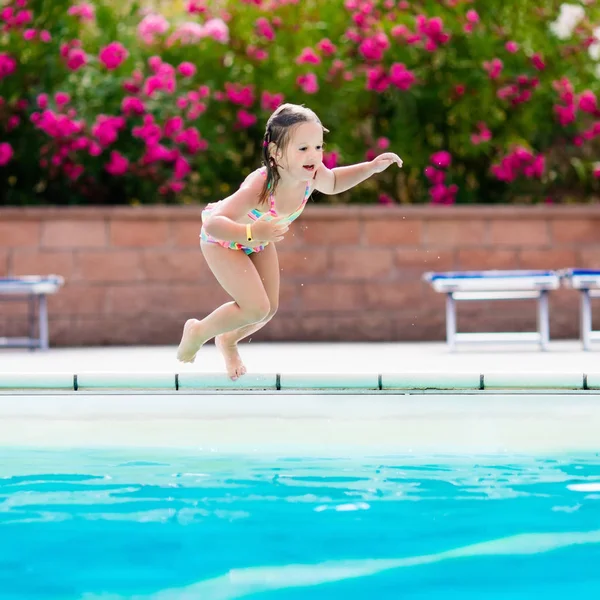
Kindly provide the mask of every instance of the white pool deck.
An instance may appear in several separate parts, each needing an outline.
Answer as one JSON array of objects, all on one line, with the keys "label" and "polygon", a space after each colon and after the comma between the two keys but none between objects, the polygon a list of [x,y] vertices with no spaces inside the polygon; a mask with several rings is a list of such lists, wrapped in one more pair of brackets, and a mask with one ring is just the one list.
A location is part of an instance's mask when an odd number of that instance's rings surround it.
[{"label": "white pool deck", "polygon": [[[518,385],[508,393],[504,390],[429,391],[423,394],[400,390],[389,393],[347,390],[340,394],[313,393],[309,395],[282,389],[274,393],[248,392],[198,393],[192,390],[156,393],[57,391],[44,394],[6,391],[0,394],[0,446],[45,447],[146,447],[191,448],[212,452],[259,452],[337,454],[442,453],[515,454],[600,451],[600,390],[539,389],[522,392]],[[444,343],[247,343],[240,347],[251,377],[251,373],[308,374],[337,374],[352,377],[359,373],[424,374],[485,374],[490,382],[507,375],[579,381],[584,374],[600,387],[600,351],[584,352],[579,341],[553,341],[545,353],[532,346],[474,346],[450,353]],[[222,372],[221,358],[212,344],[202,348],[194,365],[183,365],[175,359],[175,347],[52,348],[47,352],[0,349],[0,374],[57,373],[80,374],[109,373],[177,373],[181,377]]]}]

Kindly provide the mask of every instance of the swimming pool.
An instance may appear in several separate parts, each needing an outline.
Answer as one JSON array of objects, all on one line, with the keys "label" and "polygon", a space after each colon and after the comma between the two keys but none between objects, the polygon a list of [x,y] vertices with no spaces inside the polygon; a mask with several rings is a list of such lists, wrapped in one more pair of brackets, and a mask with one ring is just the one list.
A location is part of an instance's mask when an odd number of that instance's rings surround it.
[{"label": "swimming pool", "polygon": [[597,452],[600,427],[600,397],[596,392],[516,393],[502,392],[334,395],[266,394],[43,394],[0,395],[0,600],[224,600],[238,598],[273,600],[322,599],[500,599],[561,598],[579,594],[594,598],[600,591],[600,456]]},{"label": "swimming pool", "polygon": [[0,599],[58,600],[83,599],[223,600],[233,598],[295,599],[498,598],[562,598],[576,595],[596,597],[600,590],[600,455],[563,455],[550,457],[364,456],[359,458],[262,455],[250,447],[246,453],[224,454],[208,451],[107,449],[99,450],[25,449],[3,448],[0,459]]}]

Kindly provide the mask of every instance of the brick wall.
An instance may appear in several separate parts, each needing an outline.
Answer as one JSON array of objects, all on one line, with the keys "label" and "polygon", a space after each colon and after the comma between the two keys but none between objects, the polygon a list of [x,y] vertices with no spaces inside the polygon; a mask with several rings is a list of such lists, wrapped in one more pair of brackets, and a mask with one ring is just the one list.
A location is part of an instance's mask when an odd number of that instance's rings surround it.
[{"label": "brick wall", "polygon": [[[386,207],[310,206],[292,227],[285,241],[278,245],[282,274],[280,312],[254,340],[444,340],[443,299],[420,280],[424,271],[458,269],[600,267],[600,207]],[[227,299],[207,268],[199,249],[200,207],[159,207],[59,208],[0,208],[0,276],[55,273],[65,276],[66,286],[49,300],[51,344],[55,346],[122,344],[177,344],[184,320],[191,316],[201,317]],[[535,328],[535,305],[526,302],[470,303],[459,307],[459,328],[466,331]],[[551,333],[552,337],[578,337],[578,298],[574,292],[560,291],[551,295]],[[23,304],[1,302],[0,307],[0,335],[25,335],[26,314]]]}]

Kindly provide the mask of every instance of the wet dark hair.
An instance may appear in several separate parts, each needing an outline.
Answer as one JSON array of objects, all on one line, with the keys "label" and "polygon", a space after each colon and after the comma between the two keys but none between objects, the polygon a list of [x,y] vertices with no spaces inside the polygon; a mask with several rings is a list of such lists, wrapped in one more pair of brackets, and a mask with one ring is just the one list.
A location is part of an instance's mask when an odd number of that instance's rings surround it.
[{"label": "wet dark hair", "polygon": [[272,144],[280,151],[285,151],[294,127],[305,122],[314,122],[322,126],[324,132],[328,132],[314,112],[305,106],[286,103],[278,107],[268,119],[263,141],[262,154],[263,164],[266,168],[267,175],[260,196],[259,203],[266,203],[270,195],[275,189],[280,179],[275,160],[270,154],[273,150]]}]

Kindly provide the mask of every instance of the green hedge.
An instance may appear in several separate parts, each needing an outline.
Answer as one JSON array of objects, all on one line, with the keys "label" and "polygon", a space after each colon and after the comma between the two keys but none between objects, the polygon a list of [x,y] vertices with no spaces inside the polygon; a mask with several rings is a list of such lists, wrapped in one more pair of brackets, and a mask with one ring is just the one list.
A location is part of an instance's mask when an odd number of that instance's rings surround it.
[{"label": "green hedge", "polygon": [[99,0],[90,5],[62,0],[10,0],[2,10],[0,22],[0,202],[5,205],[62,204],[204,203],[225,196],[258,164],[264,123],[279,100],[305,104],[317,112],[328,129],[326,158],[329,165],[364,161],[387,147],[404,158],[403,171],[391,170],[338,197],[316,196],[317,201],[427,203],[592,202],[599,188],[597,164],[600,114],[596,106],[600,45],[592,28],[600,15],[597,3],[520,0],[423,0],[419,2],[391,0],[231,0],[174,2],[163,16],[152,3]]}]

